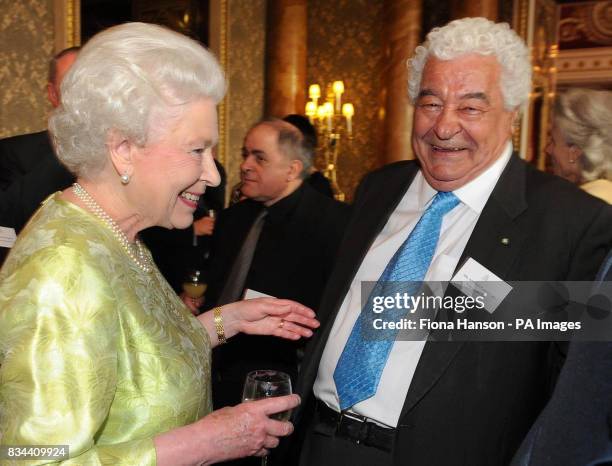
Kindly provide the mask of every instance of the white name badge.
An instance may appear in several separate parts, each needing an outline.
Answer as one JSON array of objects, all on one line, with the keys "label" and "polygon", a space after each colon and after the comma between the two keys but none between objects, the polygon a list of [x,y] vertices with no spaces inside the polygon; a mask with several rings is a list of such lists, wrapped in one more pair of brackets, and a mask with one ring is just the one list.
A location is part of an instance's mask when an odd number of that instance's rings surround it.
[{"label": "white name badge", "polygon": [[12,248],[16,240],[16,233],[14,228],[4,227],[0,227],[0,247],[8,248]]},{"label": "white name badge", "polygon": [[273,296],[250,289],[246,289],[245,291],[244,298],[242,299],[247,300],[257,298],[274,298],[274,296]]},{"label": "white name badge", "polygon": [[475,298],[481,296],[484,301],[484,307],[489,313],[493,313],[499,305],[510,292],[514,288],[472,258],[468,258],[464,264],[451,280],[451,283],[464,294]]}]

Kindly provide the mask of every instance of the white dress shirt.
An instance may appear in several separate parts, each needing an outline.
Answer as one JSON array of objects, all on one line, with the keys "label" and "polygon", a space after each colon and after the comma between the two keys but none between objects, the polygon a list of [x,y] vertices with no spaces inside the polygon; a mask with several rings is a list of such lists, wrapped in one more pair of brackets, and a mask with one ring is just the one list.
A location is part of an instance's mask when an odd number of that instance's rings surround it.
[{"label": "white dress shirt", "polygon": [[[371,246],[354,278],[336,317],[323,353],[314,387],[315,396],[336,411],[340,411],[338,397],[333,377],[334,370],[354,325],[362,309],[361,296],[361,282],[366,281],[376,282],[391,258],[411,232],[437,192],[426,181],[423,174],[419,171],[400,202]],[[425,277],[424,281],[449,281],[455,269],[483,209],[512,153],[512,146],[509,142],[501,156],[477,178],[453,192],[462,202],[444,217],[437,246],[431,263]],[[395,341],[384,369],[375,395],[353,406],[351,411],[369,418],[382,425],[396,427],[409,388],[426,341]]]}]

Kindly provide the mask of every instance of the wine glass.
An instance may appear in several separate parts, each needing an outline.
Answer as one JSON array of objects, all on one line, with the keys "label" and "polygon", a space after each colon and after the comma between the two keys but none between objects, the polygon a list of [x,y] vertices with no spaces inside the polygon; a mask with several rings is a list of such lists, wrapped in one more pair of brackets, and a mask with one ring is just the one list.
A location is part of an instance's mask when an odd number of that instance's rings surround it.
[{"label": "wine glass", "polygon": [[203,281],[200,270],[192,270],[188,272],[182,285],[182,287],[186,295],[194,301],[203,296],[206,290],[207,286]]},{"label": "wine glass", "polygon": [[[248,373],[245,380],[242,399],[243,402],[252,401],[265,398],[283,396],[292,394],[292,389],[290,376],[283,372],[275,370],[257,370]],[[282,421],[288,421],[291,415],[291,410],[287,410],[279,413],[271,414],[270,418]],[[262,457],[261,466],[267,466],[267,457]]]}]

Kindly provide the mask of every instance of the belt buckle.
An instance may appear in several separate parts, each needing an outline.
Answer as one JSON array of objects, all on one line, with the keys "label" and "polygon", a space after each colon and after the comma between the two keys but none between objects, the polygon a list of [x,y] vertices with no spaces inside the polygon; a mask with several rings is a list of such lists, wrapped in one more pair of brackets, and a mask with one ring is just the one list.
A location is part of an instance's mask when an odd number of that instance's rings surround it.
[{"label": "belt buckle", "polygon": [[[349,420],[357,422],[361,424],[359,430],[359,435],[354,438],[348,437],[352,440],[358,445],[367,438],[368,434],[369,426],[367,421],[368,417],[364,416],[344,410],[340,412],[340,415],[338,419],[336,430],[339,431],[343,420],[345,418]],[[347,427],[347,433],[349,430],[347,425]]]},{"label": "belt buckle", "polygon": [[341,422],[344,417],[345,417],[349,419],[363,423],[367,422],[368,418],[362,415],[356,414],[358,413],[353,413],[347,410],[345,410],[340,412],[339,423]]}]

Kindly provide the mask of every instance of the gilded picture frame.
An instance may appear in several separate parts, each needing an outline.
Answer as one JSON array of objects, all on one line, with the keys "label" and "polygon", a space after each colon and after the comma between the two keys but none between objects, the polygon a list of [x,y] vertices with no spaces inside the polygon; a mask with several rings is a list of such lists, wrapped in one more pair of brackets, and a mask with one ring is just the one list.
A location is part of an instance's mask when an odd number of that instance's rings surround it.
[{"label": "gilded picture frame", "polygon": [[546,144],[549,127],[551,109],[555,94],[556,82],[556,71],[555,63],[558,52],[557,47],[557,8],[554,0],[514,0],[514,10],[513,27],[526,42],[530,50],[532,65],[532,87],[527,105],[522,114],[519,126],[513,138],[514,147],[519,150],[521,157],[542,169],[546,169],[546,161],[544,150]]},{"label": "gilded picture frame", "polygon": [[81,7],[80,0],[53,0],[54,14],[54,53],[57,53],[66,48],[74,46],[81,45],[80,16]]}]

